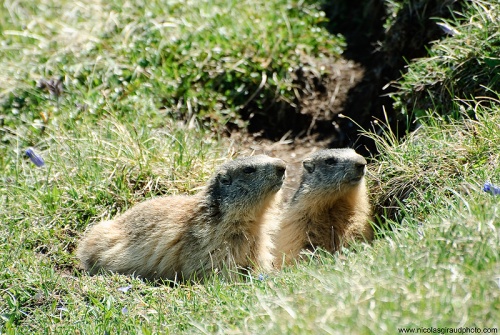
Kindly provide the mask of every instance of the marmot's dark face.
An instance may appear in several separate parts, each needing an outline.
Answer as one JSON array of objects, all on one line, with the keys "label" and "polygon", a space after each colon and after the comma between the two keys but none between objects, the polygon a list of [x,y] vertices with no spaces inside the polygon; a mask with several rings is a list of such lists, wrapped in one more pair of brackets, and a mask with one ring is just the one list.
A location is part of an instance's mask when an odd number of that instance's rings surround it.
[{"label": "marmot's dark face", "polygon": [[333,194],[348,190],[356,186],[362,181],[365,173],[367,161],[351,149],[330,149],[319,151],[307,158],[303,162],[303,168],[304,168],[301,185],[303,194],[320,194],[324,195]]},{"label": "marmot's dark face", "polygon": [[286,166],[285,162],[280,159],[274,158],[264,155],[251,156],[253,157],[240,158],[223,164],[218,170],[207,191],[213,195],[217,200],[222,213],[226,213],[230,212],[243,214],[242,211],[260,210],[259,206],[263,206],[268,201],[269,197],[277,193],[280,189],[284,181]]}]

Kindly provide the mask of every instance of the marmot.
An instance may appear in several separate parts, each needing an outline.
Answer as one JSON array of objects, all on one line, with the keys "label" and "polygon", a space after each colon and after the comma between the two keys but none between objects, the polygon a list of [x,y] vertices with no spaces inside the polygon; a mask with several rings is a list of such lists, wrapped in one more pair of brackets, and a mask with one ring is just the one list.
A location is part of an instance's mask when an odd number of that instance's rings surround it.
[{"label": "marmot", "polygon": [[367,161],[351,149],[329,149],[316,152],[303,161],[303,171],[300,183],[291,200],[283,211],[279,230],[275,237],[277,266],[284,260],[286,264],[298,257],[301,250],[319,247],[333,253],[353,240],[364,240],[369,241],[373,239],[373,229],[368,221],[371,215],[371,209],[364,177]]},{"label": "marmot", "polygon": [[278,220],[273,215],[273,207],[277,205],[279,194],[284,178],[286,166],[284,161],[264,155],[235,159],[220,166],[205,188],[194,196],[166,196],[152,199],[136,205],[113,220],[102,222],[92,227],[84,236],[78,247],[77,256],[80,260],[84,269],[93,274],[103,270],[124,274],[131,274],[151,280],[159,279],[183,281],[188,280],[202,281],[204,275],[223,269],[229,270],[229,276],[237,269],[259,269],[264,271],[271,270],[273,261],[271,231],[276,228]]}]

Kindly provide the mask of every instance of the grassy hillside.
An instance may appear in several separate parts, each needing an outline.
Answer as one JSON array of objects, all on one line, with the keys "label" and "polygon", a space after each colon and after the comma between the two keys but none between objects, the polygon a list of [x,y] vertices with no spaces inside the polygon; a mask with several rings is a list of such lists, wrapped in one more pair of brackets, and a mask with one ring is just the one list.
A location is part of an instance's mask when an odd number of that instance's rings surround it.
[{"label": "grassy hillside", "polygon": [[[380,155],[370,161],[369,178],[377,213],[378,238],[371,246],[360,244],[336,256],[319,251],[307,260],[279,271],[232,283],[216,277],[202,285],[162,286],[121,275],[91,277],[79,271],[73,249],[87,225],[110,218],[144,199],[163,194],[195,193],[218,164],[238,154],[223,133],[229,127],[245,127],[240,111],[269,104],[294,103],[294,72],[303,66],[315,67],[311,59],[338,59],[344,47],[343,37],[330,35],[320,24],[326,19],[316,4],[289,0],[257,1],[216,0],[212,1],[93,1],[39,0],[31,2],[4,1],[0,8],[0,223],[0,334],[222,333],[324,334],[396,334],[401,327],[461,327],[500,328],[500,196],[482,191],[485,181],[500,186],[500,101],[498,90],[499,20],[500,4],[493,1],[471,1],[455,19],[444,23],[457,32],[431,46],[428,57],[411,63],[394,98],[402,113],[417,113],[418,129],[403,140],[396,139],[388,127],[382,134],[367,134],[375,139]],[[30,146],[45,160],[45,167],[36,167],[23,152]],[[396,1],[386,1],[388,8],[400,8]]]},{"label": "grassy hillside", "polygon": [[[69,122],[96,122],[109,114],[126,123],[135,123],[138,127],[161,128],[170,120],[186,123],[190,127],[221,131],[228,122],[243,126],[239,112],[251,104],[260,107],[267,105],[292,104],[294,97],[293,74],[299,68],[305,66],[315,67],[310,60],[314,58],[336,59],[342,50],[342,38],[330,35],[317,25],[326,19],[314,6],[294,1],[168,1],[129,2],[117,0],[105,4],[98,1],[79,2],[40,0],[31,3],[5,2],[0,15],[0,31],[4,37],[0,54],[2,73],[0,79],[0,109],[5,115],[2,120],[5,126],[16,129],[14,136],[21,136],[22,144],[36,144],[39,132],[47,126],[62,128]],[[3,140],[17,141],[7,132]]]},{"label": "grassy hillside", "polygon": [[398,82],[399,91],[394,96],[396,103],[396,108],[404,114],[410,114],[418,117],[426,114],[427,109],[431,109],[443,115],[462,116],[457,105],[461,105],[463,109],[474,103],[476,97],[497,99],[500,91],[500,56],[499,52],[500,44],[500,19],[498,11],[498,1],[467,1],[464,6],[464,12],[454,13],[455,20],[440,20],[436,22],[448,37],[438,43],[434,43],[430,48],[428,56],[412,63],[409,67],[402,80]]}]

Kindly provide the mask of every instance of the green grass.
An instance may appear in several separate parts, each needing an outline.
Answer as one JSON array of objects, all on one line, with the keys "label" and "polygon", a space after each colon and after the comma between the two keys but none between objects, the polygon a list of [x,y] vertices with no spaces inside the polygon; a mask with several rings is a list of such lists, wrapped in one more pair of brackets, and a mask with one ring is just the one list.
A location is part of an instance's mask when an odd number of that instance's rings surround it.
[{"label": "green grass", "polygon": [[[0,14],[0,31],[4,37],[0,51],[0,111],[5,115],[2,122],[15,134],[5,133],[2,138],[13,142],[20,137],[27,143],[36,143],[39,133],[47,123],[63,127],[70,120],[77,122],[94,122],[106,115],[112,115],[125,122],[135,122],[142,126],[160,128],[169,117],[206,130],[221,130],[228,121],[238,126],[245,125],[238,113],[250,104],[261,106],[281,103],[292,104],[295,97],[292,73],[302,66],[316,67],[309,59],[316,58],[336,59],[343,50],[343,42],[340,37],[331,36],[318,25],[326,19],[314,6],[291,0],[269,1],[240,1],[226,0],[204,1],[139,1],[134,3],[118,0],[106,4],[89,0],[85,4],[62,0],[40,0],[31,3],[6,1]],[[37,89],[37,82],[60,78],[65,90],[59,95],[47,89]]]},{"label": "green grass", "polygon": [[402,113],[418,117],[424,115],[430,108],[442,115],[460,116],[460,112],[453,106],[462,101],[472,100],[479,96],[484,97],[497,98],[500,90],[500,3],[496,1],[465,1],[463,12],[454,14],[455,19],[437,21],[451,36],[441,41],[437,42],[430,48],[428,56],[416,61],[411,62],[406,73],[398,83],[399,91],[394,94],[396,108],[400,109]]},{"label": "green grass", "polygon": [[[335,257],[319,251],[308,260],[260,278],[229,282],[215,276],[203,285],[190,284],[183,286],[156,285],[121,275],[88,276],[78,270],[73,249],[87,225],[110,218],[144,199],[162,194],[195,193],[218,164],[234,155],[231,142],[211,132],[229,122],[241,123],[238,112],[259,87],[265,71],[268,81],[254,98],[256,106],[274,99],[289,99],[293,85],[289,70],[301,66],[301,52],[318,57],[337,57],[343,46],[342,38],[330,36],[318,24],[325,20],[317,8],[307,3],[284,1],[143,2],[112,1],[108,6],[97,1],[77,2],[40,0],[31,4],[5,1],[0,9],[0,172],[0,334],[204,333],[339,334],[396,334],[399,327],[500,327],[500,197],[481,191],[485,180],[500,186],[500,104],[498,99],[476,97],[451,104],[456,120],[440,117],[440,104],[419,114],[419,129],[403,140],[396,140],[390,131],[375,136],[381,155],[371,161],[369,178],[374,200],[384,225],[372,246],[360,244]],[[474,1],[463,18],[451,23],[461,32],[495,2]],[[65,91],[61,94],[35,88],[37,80],[61,77]],[[461,49],[462,34],[435,45],[435,50],[446,46],[457,52],[457,59],[467,58],[468,49]],[[30,144],[45,158],[46,166],[38,169],[22,153]],[[475,49],[483,58],[498,47],[494,43]],[[490,31],[490,23],[473,29]],[[486,87],[493,87],[494,75]]]}]

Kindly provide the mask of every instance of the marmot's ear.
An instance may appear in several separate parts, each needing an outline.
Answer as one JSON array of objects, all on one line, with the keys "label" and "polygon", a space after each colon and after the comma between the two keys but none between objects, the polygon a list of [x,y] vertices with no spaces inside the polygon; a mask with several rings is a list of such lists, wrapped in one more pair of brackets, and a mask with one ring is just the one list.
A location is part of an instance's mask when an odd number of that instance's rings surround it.
[{"label": "marmot's ear", "polygon": [[307,159],[303,161],[303,166],[306,171],[310,173],[312,173],[315,169],[315,165],[311,160]]},{"label": "marmot's ear", "polygon": [[222,184],[225,185],[230,185],[232,182],[231,176],[224,171],[221,171],[217,176],[218,181]]}]

